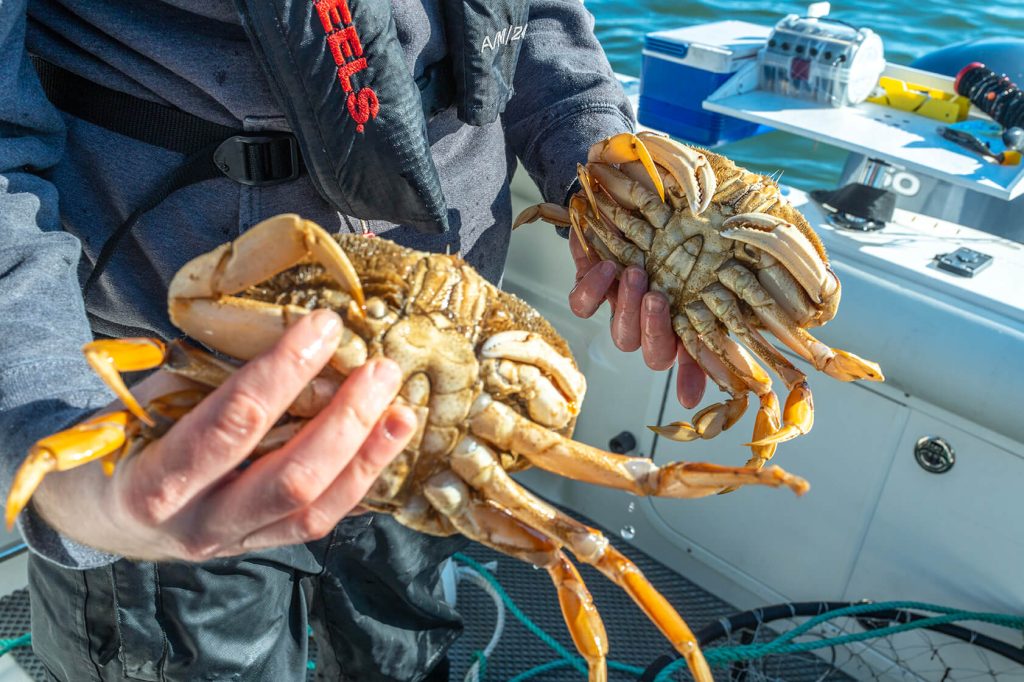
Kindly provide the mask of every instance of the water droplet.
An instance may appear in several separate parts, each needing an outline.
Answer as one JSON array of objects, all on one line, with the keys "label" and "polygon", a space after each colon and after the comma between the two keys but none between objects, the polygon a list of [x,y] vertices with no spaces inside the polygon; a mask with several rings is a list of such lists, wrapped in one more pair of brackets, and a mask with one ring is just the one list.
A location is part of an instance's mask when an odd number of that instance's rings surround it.
[{"label": "water droplet", "polygon": [[621,528],[619,532],[620,535],[623,539],[630,540],[634,538],[636,534],[635,528],[631,525],[626,525]]},{"label": "water droplet", "polygon": [[538,570],[541,568],[535,564],[531,564],[533,570]]},{"label": "water droplet", "polygon": [[627,513],[633,513],[635,510],[635,503],[634,501],[630,501],[627,506]]}]

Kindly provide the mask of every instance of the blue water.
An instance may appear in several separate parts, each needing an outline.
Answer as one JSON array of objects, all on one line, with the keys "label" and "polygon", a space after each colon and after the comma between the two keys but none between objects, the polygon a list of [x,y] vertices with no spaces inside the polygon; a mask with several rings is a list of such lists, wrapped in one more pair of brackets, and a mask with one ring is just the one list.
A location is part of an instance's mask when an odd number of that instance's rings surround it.
[{"label": "blue water", "polygon": [[[1024,37],[1024,0],[1004,0],[1000,2],[955,0],[850,0],[845,3],[833,2],[831,16],[855,25],[869,27],[883,38],[887,61],[906,64],[935,49],[966,40],[993,37]],[[803,14],[808,3],[740,0],[703,0],[691,2],[672,0],[587,0],[586,6],[596,16],[596,32],[616,72],[640,76],[643,37],[648,32],[729,19],[771,25],[787,13]],[[719,150],[743,165],[760,172],[771,173],[784,169],[783,182],[805,189],[835,186],[846,152],[784,133],[774,132],[762,136],[722,146]]]}]

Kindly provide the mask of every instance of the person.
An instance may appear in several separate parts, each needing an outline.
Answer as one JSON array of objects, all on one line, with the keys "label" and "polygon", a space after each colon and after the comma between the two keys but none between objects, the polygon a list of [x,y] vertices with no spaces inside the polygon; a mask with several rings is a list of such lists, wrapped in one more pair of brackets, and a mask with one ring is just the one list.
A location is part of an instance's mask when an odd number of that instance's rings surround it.
[{"label": "person", "polygon": [[[518,158],[549,201],[565,203],[573,187],[576,165],[595,141],[633,128],[632,112],[593,33],[593,18],[577,0],[533,0],[522,40],[512,97],[499,121],[483,126],[464,125],[450,107],[431,117],[426,128],[454,229],[437,236],[383,221],[353,221],[322,198],[306,174],[273,186],[249,186],[219,176],[174,191],[138,219],[86,296],[81,291],[113,226],[122,223],[182,155],[57,111],[42,90],[29,53],[96,84],[222,125],[256,132],[288,129],[280,105],[256,64],[234,3],[223,0],[166,0],[142,4],[119,1],[13,0],[0,9],[0,85],[0,457],[5,490],[31,443],[109,405],[112,395],[91,372],[79,349],[95,337],[179,336],[166,315],[166,284],[181,265],[275,214],[296,211],[333,231],[366,230],[418,249],[459,252],[489,280],[500,282],[511,230],[509,182]],[[53,680],[304,679],[309,623],[315,628],[321,674],[327,679],[411,681],[442,678],[446,650],[462,627],[457,613],[442,598],[438,567],[464,540],[415,534],[385,516],[359,513],[358,503],[375,477],[408,442],[416,423],[409,409],[391,403],[401,383],[396,364],[376,359],[351,375],[333,395],[322,386],[317,398],[323,409],[292,441],[244,468],[240,466],[269,427],[303,392],[324,365],[341,328],[336,314],[320,310],[291,327],[271,350],[249,362],[168,431],[105,477],[95,464],[48,476],[17,523],[32,551],[29,561],[33,647]],[[648,292],[643,270],[588,263],[572,242],[579,275],[569,300],[576,315],[592,316],[606,299],[614,305],[611,335],[625,352],[640,348],[653,369],[667,369],[678,351],[663,295]],[[407,66],[414,76],[444,57],[449,41],[435,0],[392,0],[392,12]],[[704,377],[684,355],[680,397],[691,405],[699,399]],[[143,400],[169,391],[178,380],[157,371],[131,387]]]}]

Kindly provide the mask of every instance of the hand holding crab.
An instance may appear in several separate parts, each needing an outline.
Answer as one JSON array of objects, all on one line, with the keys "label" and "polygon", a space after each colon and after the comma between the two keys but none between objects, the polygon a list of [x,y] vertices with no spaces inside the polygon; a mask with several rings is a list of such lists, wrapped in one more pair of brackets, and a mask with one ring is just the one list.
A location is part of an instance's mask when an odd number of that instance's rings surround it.
[{"label": "hand holding crab", "polygon": [[[7,519],[12,522],[47,473],[75,468],[95,459],[150,494],[142,515],[155,526],[198,508],[206,513],[184,517],[200,528],[254,524],[254,532],[225,547],[200,534],[190,545],[197,556],[300,541],[329,528],[365,489],[360,504],[421,532],[443,536],[457,533],[548,570],[575,645],[589,664],[591,682],[606,681],[604,625],[566,549],[625,590],[685,658],[698,681],[711,681],[711,673],[687,624],[638,569],[601,534],[535,497],[508,474],[533,465],[563,476],[645,495],[695,499],[741,485],[785,486],[802,495],[808,483],[776,467],[762,469],[679,462],[658,467],[650,460],[609,453],[570,439],[586,384],[564,340],[529,305],[487,283],[458,257],[414,252],[382,239],[330,234],[292,214],[262,222],[233,242],[188,262],[170,283],[169,304],[172,320],[190,335],[229,357],[252,361],[240,368],[184,343],[141,339],[93,342],[85,348],[88,359],[125,404],[125,410],[96,417],[36,443],[16,477],[8,500]],[[119,372],[160,366],[208,387],[158,396],[143,406],[124,385]],[[303,353],[286,342],[324,314],[319,308],[334,310],[343,320],[336,333]],[[180,445],[197,438],[211,439],[215,447],[199,450],[203,466],[216,470],[216,484],[191,476],[176,448],[160,446],[167,439]],[[236,419],[195,432],[225,396],[236,395],[245,415],[256,414],[258,424]],[[324,411],[309,410],[303,387],[317,378],[346,382]],[[202,494],[234,488],[247,493],[212,506],[178,505],[184,490]],[[415,433],[390,436],[383,412],[404,422],[409,410],[416,415]],[[275,353],[289,354],[302,370],[279,376],[267,373]],[[396,377],[373,390],[365,384],[369,365],[382,371],[397,363]],[[274,408],[253,410],[252,390],[276,391]],[[330,438],[339,433],[355,433],[362,445],[354,455]],[[337,474],[349,461],[358,468],[354,482]],[[397,389],[401,413],[385,407]],[[237,465],[250,454],[257,458],[239,473]],[[255,379],[263,384],[239,390]],[[352,404],[359,393],[367,404]]]},{"label": "hand holding crab", "polygon": [[[515,226],[541,218],[558,225],[570,225],[584,252],[576,264],[611,272],[603,263],[609,261],[631,273],[646,271],[652,292],[662,292],[669,300],[673,328],[686,352],[731,399],[700,410],[691,421],[652,428],[661,435],[681,441],[712,437],[736,423],[747,409],[748,393],[754,392],[760,403],[753,434],[751,466],[762,467],[773,455],[777,445],[811,430],[814,409],[806,376],[762,336],[766,330],[817,369],[841,381],[884,379],[877,364],[823,344],[805,330],[823,324],[835,315],[840,299],[840,282],[830,267],[823,245],[803,216],[788,204],[772,179],[746,171],[723,156],[693,148],[647,132],[612,136],[592,146],[587,164],[577,168],[582,189],[572,197],[568,209],[547,203],[529,208],[517,218]],[[791,391],[782,410],[767,373],[750,352],[770,367]]]}]

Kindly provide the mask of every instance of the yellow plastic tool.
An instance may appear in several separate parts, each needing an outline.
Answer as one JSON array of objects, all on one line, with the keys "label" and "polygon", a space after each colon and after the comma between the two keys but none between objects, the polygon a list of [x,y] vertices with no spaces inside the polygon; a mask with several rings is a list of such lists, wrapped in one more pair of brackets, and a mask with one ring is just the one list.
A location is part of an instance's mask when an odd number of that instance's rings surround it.
[{"label": "yellow plastic tool", "polygon": [[957,122],[965,120],[970,106],[970,101],[965,97],[941,90],[885,76],[881,76],[876,93],[866,101],[914,113],[944,122]]}]

